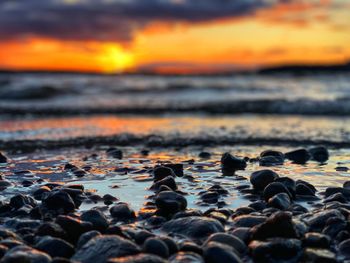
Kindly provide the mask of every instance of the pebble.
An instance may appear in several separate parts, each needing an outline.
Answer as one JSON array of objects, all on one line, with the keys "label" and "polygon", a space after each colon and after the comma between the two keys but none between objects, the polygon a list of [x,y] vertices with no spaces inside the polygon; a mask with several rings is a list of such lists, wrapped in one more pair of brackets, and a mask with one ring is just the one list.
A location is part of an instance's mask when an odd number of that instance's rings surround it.
[{"label": "pebble", "polygon": [[6,156],[1,152],[0,153],[0,163],[5,164],[3,163],[7,163],[8,160]]},{"label": "pebble", "polygon": [[279,193],[272,197],[268,200],[268,204],[271,208],[272,207],[282,210],[285,210],[289,208],[291,204],[291,201],[289,195],[285,193]]},{"label": "pebble", "polygon": [[155,203],[160,213],[163,214],[167,215],[174,214],[178,212],[183,211],[187,208],[187,200],[181,195],[175,192],[171,191],[164,191],[162,192],[161,192],[156,196]]},{"label": "pebble", "polygon": [[272,182],[274,183],[271,183],[267,186],[265,188],[263,192],[263,196],[265,200],[266,201],[270,200],[269,199],[277,194],[282,193],[286,193],[290,198],[292,197],[290,193],[286,187],[281,183],[277,182]]},{"label": "pebble", "polygon": [[115,258],[109,259],[107,263],[166,263],[167,261],[158,256],[150,254],[143,253],[139,253],[141,254],[131,256]]},{"label": "pebble", "polygon": [[143,250],[145,253],[154,254],[159,256],[163,258],[168,258],[169,256],[169,250],[167,245],[161,240],[160,239],[151,237],[152,238],[148,238],[143,244]]},{"label": "pebble", "polygon": [[240,159],[231,155],[230,153],[225,153],[222,155],[221,162],[223,169],[232,170],[243,170],[245,169],[247,165],[246,162],[242,159]]},{"label": "pebble", "polygon": [[326,162],[329,158],[329,154],[328,149],[322,146],[318,146],[320,147],[314,147],[309,149],[309,152],[311,155],[312,160],[314,160],[318,162],[322,163]]},{"label": "pebble", "polygon": [[95,209],[91,209],[82,213],[81,218],[84,221],[90,222],[93,226],[95,230],[101,231],[105,231],[108,228],[109,224],[108,220],[104,214],[100,211]]},{"label": "pebble", "polygon": [[161,231],[169,234],[171,233],[176,235],[180,235],[197,240],[207,239],[209,235],[219,232],[224,232],[223,225],[219,221],[210,218],[202,217],[189,216],[183,218],[173,219],[169,221],[162,226]]},{"label": "pebble", "polygon": [[237,237],[236,236],[225,233],[216,233],[212,235],[211,235],[206,241],[204,245],[209,243],[212,242],[216,242],[221,243],[225,245],[227,245],[231,247],[236,251],[241,254],[243,254],[247,251],[247,247],[242,240]]},{"label": "pebble", "polygon": [[298,149],[296,150],[285,153],[285,157],[290,160],[294,163],[299,164],[304,164],[308,162],[311,158],[310,152],[305,149]]},{"label": "pebble", "polygon": [[80,248],[76,252],[71,259],[79,262],[90,263],[105,263],[108,259],[138,254],[140,252],[140,248],[136,245],[130,241],[115,235],[101,235],[93,238]]},{"label": "pebble", "polygon": [[113,218],[119,221],[127,221],[134,220],[136,217],[136,215],[134,211],[130,208],[128,204],[124,203],[119,203],[110,208],[109,212]]},{"label": "pebble", "polygon": [[204,246],[204,248],[203,255],[206,263],[218,263],[216,262],[225,263],[240,263],[242,262],[239,257],[235,252],[236,251],[229,246],[216,242],[210,242]]},{"label": "pebble", "polygon": [[271,170],[262,170],[254,172],[253,172],[250,177],[250,181],[254,188],[255,189],[259,191],[260,191],[264,190],[267,185],[271,183],[279,177],[278,174]]},{"label": "pebble", "polygon": [[42,238],[41,238],[39,242],[35,244],[35,248],[50,255],[52,258],[59,257],[66,258],[70,258],[74,253],[74,246],[71,244],[61,239],[47,236],[46,236]]}]

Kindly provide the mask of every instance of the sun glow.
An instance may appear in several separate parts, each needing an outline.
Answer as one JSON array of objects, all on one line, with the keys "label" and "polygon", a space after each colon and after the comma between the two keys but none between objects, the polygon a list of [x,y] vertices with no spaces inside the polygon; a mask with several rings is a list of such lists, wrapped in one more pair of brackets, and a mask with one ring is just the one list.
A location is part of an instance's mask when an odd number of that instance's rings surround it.
[{"label": "sun glow", "polygon": [[97,59],[101,64],[101,67],[104,73],[119,73],[131,70],[134,67],[134,63],[135,64],[133,55],[129,52],[123,50],[123,49],[118,46],[114,44],[104,44],[102,48],[101,56],[100,54]]}]

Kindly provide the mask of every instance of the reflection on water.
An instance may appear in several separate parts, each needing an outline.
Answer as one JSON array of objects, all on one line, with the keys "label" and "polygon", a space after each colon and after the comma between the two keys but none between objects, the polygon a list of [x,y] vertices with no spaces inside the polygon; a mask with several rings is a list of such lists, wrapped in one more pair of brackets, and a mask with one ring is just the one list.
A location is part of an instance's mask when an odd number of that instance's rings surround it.
[{"label": "reflection on water", "polygon": [[239,139],[254,138],[261,138],[275,140],[285,139],[298,141],[307,140],[317,141],[322,140],[332,142],[350,142],[350,118],[343,117],[320,117],[243,115],[231,116],[180,115],[154,116],[150,117],[130,116],[119,117],[113,116],[102,115],[100,116],[81,117],[49,118],[12,120],[4,120],[0,121],[0,141],[25,140],[60,140],[81,137],[112,136],[116,135],[129,134],[144,136],[153,135],[158,135],[168,137],[201,138],[211,138],[212,140],[228,137]]},{"label": "reflection on water", "polygon": [[[238,171],[237,176],[223,177],[220,168],[219,160],[223,152],[230,151],[239,156],[256,157],[265,147],[239,146],[241,147],[216,147],[212,148],[194,147],[167,150],[161,149],[152,149],[148,157],[140,154],[142,148],[121,148],[124,153],[124,160],[112,159],[106,155],[105,148],[87,149],[67,149],[59,151],[43,151],[25,155],[12,155],[9,166],[0,166],[0,173],[4,175],[5,179],[11,181],[14,185],[2,192],[2,199],[16,192],[28,192],[38,188],[40,184],[36,183],[30,187],[22,187],[21,183],[24,179],[34,181],[41,178],[47,181],[84,184],[85,188],[102,196],[108,193],[117,197],[122,201],[130,203],[132,207],[138,210],[147,200],[147,196],[154,194],[148,190],[152,182],[149,171],[157,164],[164,162],[184,163],[185,176],[176,180],[181,190],[187,193],[186,197],[189,203],[189,207],[207,209],[200,201],[198,193],[210,187],[215,184],[219,184],[229,191],[229,195],[221,199],[232,209],[249,203],[242,193],[237,190],[237,186],[250,185],[247,179],[252,172],[262,168],[256,163],[250,163],[245,171]],[[271,168],[282,176],[288,176],[292,178],[305,180],[313,184],[321,191],[330,186],[339,186],[350,178],[350,173],[345,171],[336,171],[336,167],[341,166],[350,167],[350,151],[345,149],[331,151],[330,160],[325,164],[310,162],[305,165],[299,165],[288,162],[284,165]],[[63,168],[67,161],[81,168],[86,167],[91,168],[84,177],[78,178],[69,172],[65,172]],[[209,160],[198,159],[198,153],[203,150],[213,153]],[[95,206],[94,202],[85,202],[81,208],[84,209]],[[30,173],[13,173],[27,169]],[[277,147],[278,150],[285,151],[290,149]],[[187,163],[191,159],[195,159],[194,164]],[[244,180],[239,180],[242,175]],[[126,167],[129,172],[125,173]]]}]

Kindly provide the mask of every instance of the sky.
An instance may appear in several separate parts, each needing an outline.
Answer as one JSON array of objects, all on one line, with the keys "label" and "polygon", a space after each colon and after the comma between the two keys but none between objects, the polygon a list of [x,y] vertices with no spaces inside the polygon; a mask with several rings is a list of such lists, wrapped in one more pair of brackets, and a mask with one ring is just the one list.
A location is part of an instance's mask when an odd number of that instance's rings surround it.
[{"label": "sky", "polygon": [[207,73],[259,68],[279,65],[302,64],[338,64],[350,60],[350,0],[344,0],[24,0],[0,0],[0,68],[14,70],[77,71],[108,73],[136,72],[177,73]]}]

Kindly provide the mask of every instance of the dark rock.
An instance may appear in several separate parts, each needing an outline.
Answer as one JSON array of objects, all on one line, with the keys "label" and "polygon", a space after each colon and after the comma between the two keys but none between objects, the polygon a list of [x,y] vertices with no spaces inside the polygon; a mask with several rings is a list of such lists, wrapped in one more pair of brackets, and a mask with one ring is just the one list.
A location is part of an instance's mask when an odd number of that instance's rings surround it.
[{"label": "dark rock", "polygon": [[299,150],[290,151],[292,152],[285,153],[285,157],[290,160],[297,164],[304,164],[308,161],[310,160],[311,156],[309,152],[305,149],[297,149]]},{"label": "dark rock", "polygon": [[269,199],[277,194],[282,193],[286,193],[291,199],[292,197],[290,193],[286,187],[281,183],[277,182],[272,182],[274,183],[271,183],[267,186],[265,188],[263,192],[263,196],[265,200],[266,201],[270,200]]},{"label": "dark rock", "polygon": [[348,240],[345,240],[339,244],[339,251],[342,257],[348,259],[350,259],[350,239],[346,239]]},{"label": "dark rock", "polygon": [[231,232],[233,236],[235,236],[237,237],[245,243],[247,243],[249,241],[250,235],[250,228],[248,227],[240,227],[236,228]]},{"label": "dark rock", "polygon": [[79,239],[77,243],[77,249],[79,249],[83,246],[93,238],[94,238],[101,235],[101,233],[99,231],[93,230],[82,234],[79,238]]},{"label": "dark rock", "polygon": [[294,225],[292,221],[292,214],[285,212],[277,212],[271,216],[263,223],[252,228],[251,231],[251,236],[252,240],[265,240],[269,238],[281,237],[282,238],[297,238],[298,234]]},{"label": "dark rock", "polygon": [[35,248],[48,254],[52,257],[56,257],[69,258],[74,254],[74,249],[73,245],[61,239],[47,236],[41,239],[35,246]]},{"label": "dark rock", "polygon": [[190,252],[180,252],[176,254],[175,254],[169,258],[169,263],[204,263],[204,261],[202,257],[196,253]]},{"label": "dark rock", "polygon": [[158,209],[162,214],[166,214],[167,215],[177,213],[177,212],[185,210],[187,206],[187,200],[181,195],[175,192],[171,191],[163,191],[165,192],[160,192],[157,196],[155,200],[155,203]]},{"label": "dark rock", "polygon": [[12,183],[6,180],[0,180],[0,190],[3,190],[12,185]]},{"label": "dark rock", "polygon": [[282,158],[275,156],[266,156],[259,158],[259,165],[262,166],[270,166],[283,165],[284,163],[284,158]]},{"label": "dark rock", "polygon": [[1,164],[6,163],[7,163],[7,158],[1,151],[0,153],[0,163],[3,163]]},{"label": "dark rock", "polygon": [[112,157],[116,159],[122,159],[123,157],[123,152],[120,150],[116,148],[112,147],[112,148],[107,149],[106,154],[107,152],[107,155]]},{"label": "dark rock", "polygon": [[27,180],[23,180],[22,182],[22,186],[25,187],[29,187],[33,185],[35,183],[33,181]]},{"label": "dark rock", "polygon": [[279,177],[278,174],[273,171],[269,170],[261,170],[259,171],[253,172],[250,177],[250,181],[254,188],[254,189],[259,190],[264,190],[267,185],[271,183],[276,179]]},{"label": "dark rock", "polygon": [[135,244],[125,239],[118,236],[114,236],[102,235],[103,236],[98,236],[92,239],[88,242],[82,247],[73,255],[72,260],[75,260],[79,262],[90,263],[105,263],[109,259],[138,254],[140,250]]},{"label": "dark rock", "polygon": [[186,242],[181,242],[180,247],[180,251],[187,252],[193,252],[198,254],[201,255],[203,254],[203,250],[202,247],[195,243],[190,241],[184,241]]},{"label": "dark rock", "polygon": [[10,206],[16,209],[18,209],[26,205],[28,205],[32,207],[35,207],[36,205],[36,203],[34,199],[29,196],[24,195],[20,194],[13,196],[10,200]]},{"label": "dark rock", "polygon": [[51,192],[51,189],[49,187],[45,186],[41,186],[41,187],[33,192],[33,196],[35,200],[42,200],[44,196],[50,192]]},{"label": "dark rock", "polygon": [[340,262],[336,259],[336,255],[332,252],[331,251],[326,249],[312,248],[306,248],[303,255],[302,262],[319,263],[319,262],[326,263],[335,263]]},{"label": "dark rock", "polygon": [[288,194],[284,193],[279,193],[272,197],[268,200],[268,205],[275,208],[282,210],[285,210],[289,208],[291,204],[290,198]]},{"label": "dark rock", "polygon": [[177,244],[174,239],[170,238],[172,237],[164,236],[158,236],[158,238],[159,238],[167,245],[169,252],[170,255],[174,254],[179,251],[179,248]]},{"label": "dark rock", "polygon": [[260,211],[265,209],[266,207],[266,203],[263,201],[256,201],[254,202],[249,204],[248,206],[252,208],[257,211]]},{"label": "dark rock", "polygon": [[216,192],[210,191],[207,191],[203,192],[200,196],[200,197],[204,203],[205,202],[208,203],[213,204],[218,202],[220,195]]},{"label": "dark rock", "polygon": [[169,176],[176,177],[176,176],[173,170],[170,168],[163,166],[157,166],[153,171],[153,177],[155,182],[159,181]]},{"label": "dark rock", "polygon": [[119,201],[117,200],[119,199],[109,194],[105,194],[103,197],[104,203],[106,205],[110,205],[114,203],[115,201]]},{"label": "dark rock", "polygon": [[64,238],[66,235],[66,233],[61,226],[55,223],[50,222],[46,222],[39,226],[36,232],[36,235],[39,236],[50,236],[60,238]]},{"label": "dark rock", "polygon": [[330,246],[331,241],[329,237],[326,235],[315,232],[311,232],[306,234],[303,241],[303,245],[307,247],[322,248],[329,248]]},{"label": "dark rock", "polygon": [[334,194],[339,193],[340,193],[347,198],[350,198],[350,189],[346,188],[336,187],[330,187],[328,188],[327,188],[325,192],[325,196],[328,197]]},{"label": "dark rock", "polygon": [[320,147],[314,147],[309,149],[309,152],[311,155],[312,160],[314,160],[318,162],[322,163],[326,162],[329,158],[329,154],[328,149],[322,146],[318,146]]},{"label": "dark rock", "polygon": [[303,183],[297,183],[296,188],[296,193],[297,195],[306,196],[315,196],[315,192],[307,185]]},{"label": "dark rock", "polygon": [[249,248],[251,252],[254,262],[299,262],[298,260],[302,253],[302,245],[300,240],[294,239],[288,239],[276,238],[265,242],[261,241],[253,241],[249,244]]},{"label": "dark rock", "polygon": [[42,205],[49,210],[61,211],[65,213],[69,213],[74,211],[76,207],[74,202],[70,195],[67,193],[63,191],[53,191],[48,194],[42,201]]},{"label": "dark rock", "polygon": [[143,250],[145,253],[154,254],[159,256],[163,258],[168,258],[169,256],[169,250],[166,244],[161,240],[157,238],[153,238],[151,237],[146,240],[143,245]]},{"label": "dark rock", "polygon": [[109,209],[110,213],[113,218],[119,221],[127,221],[134,220],[136,217],[135,212],[125,203],[119,203]]},{"label": "dark rock", "polygon": [[184,175],[183,168],[183,164],[181,163],[169,163],[162,165],[168,168],[172,169],[176,176],[181,177]]},{"label": "dark rock", "polygon": [[234,170],[243,170],[245,169],[247,165],[245,161],[242,159],[240,159],[231,155],[230,153],[226,153],[222,155],[221,162],[223,169]]},{"label": "dark rock", "polygon": [[207,152],[203,152],[205,151],[201,152],[200,152],[198,156],[200,157],[198,158],[206,159],[210,159],[211,157],[211,153]]},{"label": "dark rock", "polygon": [[341,218],[334,217],[336,218],[331,218],[327,220],[326,225],[322,232],[324,234],[332,238],[335,238],[338,233],[344,230],[346,230],[347,226],[347,222]]},{"label": "dark rock", "polygon": [[27,246],[17,246],[7,251],[3,258],[1,260],[2,263],[28,263],[50,263],[51,261],[51,257],[45,253],[39,251],[34,249]]},{"label": "dark rock", "polygon": [[170,189],[175,191],[177,188],[177,186],[175,180],[173,176],[167,176],[165,178],[155,182],[151,187],[150,189],[154,191],[155,191],[159,190],[161,186],[166,186],[170,188]]},{"label": "dark rock", "polygon": [[277,182],[282,183],[288,190],[291,194],[294,199],[296,192],[296,182],[292,179],[288,177],[280,177],[275,180],[275,182]]},{"label": "dark rock", "polygon": [[5,245],[0,245],[0,259],[5,255],[8,250],[8,247],[4,246]]},{"label": "dark rock", "polygon": [[92,224],[87,222],[85,225],[82,221],[81,221],[75,218],[68,216],[58,216],[56,220],[56,223],[61,226],[66,233],[67,235],[67,241],[75,245],[81,235],[86,232],[92,230]]},{"label": "dark rock", "polygon": [[243,216],[239,216],[233,219],[233,224],[237,227],[252,227],[261,224],[265,222],[267,218],[265,216],[251,215],[241,215]]},{"label": "dark rock", "polygon": [[162,226],[161,231],[168,233],[171,233],[187,237],[198,240],[205,239],[213,233],[222,232],[224,231],[222,224],[218,221],[214,219],[202,217],[185,217],[171,220],[166,223]]},{"label": "dark rock", "polygon": [[111,259],[106,263],[166,263],[167,261],[158,256],[150,254],[146,254],[142,253],[141,254],[130,256],[118,258]]},{"label": "dark rock", "polygon": [[348,202],[344,195],[341,193],[337,193],[332,195],[324,199],[324,203],[335,202],[346,203]]},{"label": "dark rock", "polygon": [[240,263],[242,262],[239,257],[232,248],[221,243],[213,242],[209,242],[204,248],[203,255],[206,263],[218,263],[216,262],[225,263]]},{"label": "dark rock", "polygon": [[103,231],[107,229],[109,225],[106,217],[101,211],[94,209],[92,209],[82,213],[81,218],[84,221],[90,222],[96,230]]},{"label": "dark rock", "polygon": [[343,188],[350,189],[350,181],[346,181],[345,183],[344,181]]},{"label": "dark rock", "polygon": [[216,233],[212,235],[206,240],[205,244],[207,244],[211,242],[216,242],[224,244],[229,246],[233,248],[233,249],[241,254],[243,254],[246,252],[247,248],[247,247],[243,242],[242,240],[237,237],[236,236],[225,233]]},{"label": "dark rock", "polygon": [[272,156],[277,157],[284,159],[284,154],[281,152],[273,150],[266,150],[260,153],[260,157]]},{"label": "dark rock", "polygon": [[341,213],[341,212],[335,209],[330,209],[328,210],[322,211],[310,214],[305,216],[303,219],[313,230],[319,230],[324,228],[328,219],[333,218],[339,218],[343,220],[345,220],[344,216]]}]

